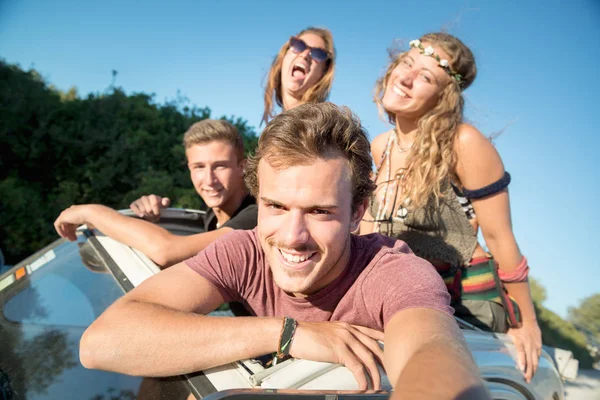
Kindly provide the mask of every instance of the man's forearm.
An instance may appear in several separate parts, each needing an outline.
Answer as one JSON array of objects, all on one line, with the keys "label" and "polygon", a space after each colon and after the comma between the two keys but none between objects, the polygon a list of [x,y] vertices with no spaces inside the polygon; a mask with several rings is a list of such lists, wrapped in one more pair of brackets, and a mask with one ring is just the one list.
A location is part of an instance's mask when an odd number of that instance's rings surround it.
[{"label": "man's forearm", "polygon": [[464,337],[454,319],[446,313],[427,308],[415,308],[398,312],[387,324],[385,334],[385,364],[389,379],[394,386],[394,398],[399,399],[409,398],[413,399],[485,399],[489,398],[477,367],[466,344]]},{"label": "man's forearm", "polygon": [[470,355],[462,343],[457,341],[446,339],[442,339],[431,343],[414,354],[408,361],[396,382],[393,399],[402,399],[406,398],[417,399],[490,399],[489,394]]},{"label": "man's forearm", "polygon": [[104,234],[122,243],[132,247],[140,251],[146,255],[159,265],[163,265],[170,261],[167,253],[174,236],[166,230],[150,222],[125,216],[110,208],[100,205],[86,205],[83,211],[87,223],[92,225]]},{"label": "man's forearm", "polygon": [[140,376],[169,376],[198,371],[238,360],[275,352],[276,350],[282,323],[280,318],[259,318],[255,317],[241,318],[213,317],[173,310],[159,305],[142,302],[121,300],[113,305],[88,328],[81,340],[80,358],[83,365],[88,368],[100,369]]}]

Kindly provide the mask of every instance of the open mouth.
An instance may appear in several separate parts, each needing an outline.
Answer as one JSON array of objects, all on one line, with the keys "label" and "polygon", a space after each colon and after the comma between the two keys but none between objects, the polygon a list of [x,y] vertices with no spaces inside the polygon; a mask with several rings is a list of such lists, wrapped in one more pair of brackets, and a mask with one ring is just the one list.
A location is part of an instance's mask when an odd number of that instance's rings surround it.
[{"label": "open mouth", "polygon": [[304,79],[308,73],[308,69],[306,65],[297,62],[293,65],[292,70],[292,77],[300,79]]},{"label": "open mouth", "polygon": [[296,254],[289,253],[283,250],[278,248],[278,250],[282,257],[288,264],[295,265],[299,266],[308,261],[318,252],[307,252]]},{"label": "open mouth", "polygon": [[392,91],[397,95],[404,98],[411,98],[397,85],[393,85],[392,87]]}]

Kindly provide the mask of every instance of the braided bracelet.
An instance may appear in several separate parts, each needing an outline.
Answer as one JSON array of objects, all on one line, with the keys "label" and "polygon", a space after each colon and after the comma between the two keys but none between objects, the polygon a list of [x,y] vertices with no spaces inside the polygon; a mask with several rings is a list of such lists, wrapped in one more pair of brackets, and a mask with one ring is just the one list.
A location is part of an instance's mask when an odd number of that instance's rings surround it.
[{"label": "braided bracelet", "polygon": [[529,269],[528,262],[525,256],[523,256],[522,260],[514,271],[508,272],[503,271],[502,269],[498,269],[498,275],[501,281],[505,283],[514,283],[525,282],[528,277]]},{"label": "braided bracelet", "polygon": [[272,362],[272,365],[275,366],[279,361],[283,361],[289,354],[292,342],[296,329],[297,325],[297,321],[295,319],[288,317],[284,317],[283,324],[278,347],[278,351],[274,355]]}]

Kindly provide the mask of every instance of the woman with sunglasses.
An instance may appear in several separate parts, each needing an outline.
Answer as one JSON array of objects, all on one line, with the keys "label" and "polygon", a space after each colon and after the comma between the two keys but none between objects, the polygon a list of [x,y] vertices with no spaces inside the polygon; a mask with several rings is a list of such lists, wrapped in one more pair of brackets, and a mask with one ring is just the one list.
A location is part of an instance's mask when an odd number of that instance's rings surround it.
[{"label": "woman with sunglasses", "polygon": [[332,34],[328,29],[309,27],[293,37],[281,47],[280,51],[274,59],[267,77],[267,82],[264,94],[264,110],[262,122],[266,123],[275,116],[274,107],[274,101],[283,110],[287,110],[304,103],[315,103],[325,101],[329,95],[333,79],[335,67],[335,51]]},{"label": "woman with sunglasses", "polygon": [[[404,240],[417,255],[430,261],[442,275],[452,296],[456,315],[485,330],[508,333],[513,338],[517,352],[517,364],[529,382],[537,368],[541,349],[541,333],[537,322],[527,279],[529,269],[526,258],[521,254],[512,230],[507,187],[510,180],[498,153],[488,138],[463,120],[464,101],[462,92],[474,82],[477,70],[473,54],[458,38],[444,33],[432,33],[410,42],[410,50],[393,56],[385,74],[376,84],[374,102],[395,128],[373,139],[372,150],[377,169],[375,180],[378,188],[371,200],[368,214],[361,225],[361,233],[379,232]],[[484,251],[477,238],[479,227],[491,254]]]}]

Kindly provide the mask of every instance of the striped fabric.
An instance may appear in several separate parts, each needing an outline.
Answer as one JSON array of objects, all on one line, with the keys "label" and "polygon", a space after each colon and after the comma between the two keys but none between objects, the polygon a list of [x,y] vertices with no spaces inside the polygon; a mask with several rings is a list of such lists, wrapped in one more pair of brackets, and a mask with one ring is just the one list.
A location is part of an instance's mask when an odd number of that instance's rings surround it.
[{"label": "striped fabric", "polygon": [[497,289],[492,267],[490,269],[490,262],[493,266],[493,261],[489,262],[486,259],[485,261],[473,264],[463,269],[462,274],[462,294],[461,298],[471,300],[485,300],[489,301],[496,300],[500,300]]},{"label": "striped fabric", "polygon": [[520,313],[517,304],[508,294],[502,283],[498,277],[497,269],[497,265],[493,259],[489,258],[472,259],[470,265],[463,267],[457,267],[444,265],[435,267],[443,278],[454,303],[463,300],[469,300],[492,301],[502,305],[507,312],[507,316],[508,322],[511,327],[518,327],[521,320]]}]

